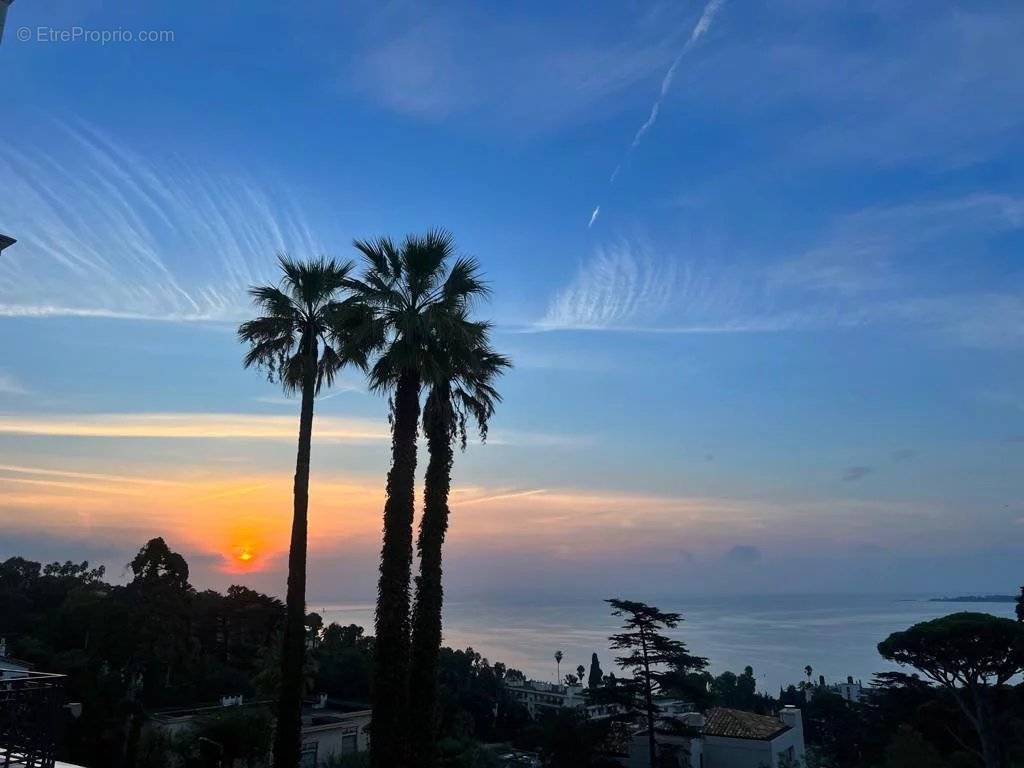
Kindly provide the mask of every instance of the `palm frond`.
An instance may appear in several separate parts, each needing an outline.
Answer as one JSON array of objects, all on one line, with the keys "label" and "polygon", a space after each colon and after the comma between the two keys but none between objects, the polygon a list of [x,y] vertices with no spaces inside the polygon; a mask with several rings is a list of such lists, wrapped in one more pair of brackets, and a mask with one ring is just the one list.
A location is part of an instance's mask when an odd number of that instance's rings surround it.
[{"label": "palm frond", "polygon": [[374,240],[365,240],[357,239],[353,241],[354,247],[362,253],[370,266],[371,271],[391,281],[401,279],[401,271],[402,261],[399,249],[389,237],[381,237]]},{"label": "palm frond", "polygon": [[285,359],[284,364],[278,372],[278,377],[282,386],[286,392],[292,393],[302,390],[305,365],[305,356],[302,352],[298,352]]},{"label": "palm frond", "polygon": [[414,304],[420,305],[444,279],[444,264],[454,253],[454,236],[445,229],[433,229],[422,235],[411,235],[406,238],[402,248],[403,263],[406,273],[405,281]]},{"label": "palm frond", "polygon": [[441,292],[440,302],[454,309],[465,306],[471,306],[474,300],[489,295],[490,289],[486,282],[482,279],[479,262],[473,258],[461,258],[456,261],[443,285]]},{"label": "palm frond", "polygon": [[272,380],[283,363],[291,352],[293,345],[291,337],[285,336],[279,336],[252,343],[243,360],[244,368],[257,367],[264,369]]},{"label": "palm frond", "polygon": [[[348,350],[344,343],[349,339],[340,337],[332,339],[333,346],[325,343],[331,332],[329,319],[337,314],[336,307],[345,303],[337,298],[344,292],[352,291],[353,262],[320,257],[306,261],[295,260],[282,253],[277,256],[282,275],[279,286],[255,286],[248,291],[262,315],[239,326],[238,339],[250,346],[243,360],[245,367],[258,366],[266,370],[269,378],[280,383],[287,392],[302,389],[307,373],[312,372],[315,391],[332,382],[338,369],[349,362],[366,367],[368,350],[361,347]],[[319,339],[325,342],[324,355],[317,360],[315,349]]]},{"label": "palm frond", "polygon": [[323,327],[327,337],[332,345],[341,351],[339,355],[343,364],[353,364],[365,371],[368,367],[369,357],[384,344],[386,328],[377,315],[369,305],[355,298],[350,298],[342,302],[331,302],[321,310],[319,324]]},{"label": "palm frond", "polygon": [[344,367],[344,362],[332,346],[325,344],[317,364],[316,392],[318,393],[325,384],[328,388],[332,386],[337,374]]},{"label": "palm frond", "polygon": [[297,305],[293,298],[277,287],[271,286],[253,286],[248,291],[255,305],[267,316],[297,318],[301,313],[301,306]]}]

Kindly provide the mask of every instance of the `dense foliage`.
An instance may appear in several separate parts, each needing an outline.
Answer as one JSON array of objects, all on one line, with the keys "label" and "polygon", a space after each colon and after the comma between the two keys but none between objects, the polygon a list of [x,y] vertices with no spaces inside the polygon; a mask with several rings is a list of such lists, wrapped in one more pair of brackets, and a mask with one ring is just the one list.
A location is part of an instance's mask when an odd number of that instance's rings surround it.
[{"label": "dense foliage", "polygon": [[225,693],[256,695],[263,662],[283,623],[284,609],[281,601],[238,585],[223,593],[195,590],[188,582],[188,565],[159,538],[149,541],[129,565],[132,578],[125,587],[105,583],[103,569],[91,569],[87,563],[41,564],[15,557],[0,564],[0,634],[7,638],[9,656],[25,660],[43,670],[67,674],[67,698],[84,703],[80,719],[67,719],[62,751],[67,758],[89,765],[133,765],[137,756],[143,714],[154,709],[214,701]]},{"label": "dense foliage", "polygon": [[[221,695],[242,694],[249,700],[272,700],[278,686],[280,639],[286,612],[280,600],[237,585],[224,592],[195,590],[188,582],[188,564],[161,539],[152,539],[127,566],[130,579],[123,587],[106,582],[103,569],[70,562],[45,565],[16,557],[0,562],[0,636],[7,637],[8,655],[68,676],[68,699],[83,703],[80,719],[66,718],[59,756],[89,766],[166,768],[169,755],[185,768],[227,759],[240,768],[264,768],[270,748],[270,710],[225,710],[202,720],[196,733],[173,738],[143,727],[147,715],[162,709],[215,703]],[[820,682],[787,687],[776,698],[756,690],[753,668],[737,673],[687,670],[708,684],[705,704],[769,713],[788,703],[802,708],[808,747],[807,768],[972,768],[982,765],[978,735],[956,699],[956,692],[910,674],[877,674],[870,695],[860,703],[849,702]],[[621,751],[613,721],[591,721],[571,710],[549,712],[534,719],[510,695],[506,682],[522,675],[473,651],[443,648],[439,658],[438,766],[480,768],[497,765],[495,743],[541,755],[547,766],[609,766],[609,752]],[[304,676],[306,693],[326,693],[336,702],[365,707],[372,691],[375,642],[357,625],[324,624],[318,615],[305,617],[309,651]],[[996,689],[997,731],[1003,765],[1024,766],[1024,687],[1011,682]],[[586,689],[596,702],[603,693],[636,692],[625,680],[606,673]],[[351,768],[365,764],[365,755],[337,763]],[[590,667],[598,674],[601,663],[594,655]]]}]

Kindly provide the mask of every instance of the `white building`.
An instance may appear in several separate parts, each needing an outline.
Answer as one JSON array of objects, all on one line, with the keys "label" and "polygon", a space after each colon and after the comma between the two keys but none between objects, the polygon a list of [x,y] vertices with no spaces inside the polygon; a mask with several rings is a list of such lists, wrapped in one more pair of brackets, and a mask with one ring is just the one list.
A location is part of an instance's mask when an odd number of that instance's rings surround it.
[{"label": "white building", "polygon": [[32,664],[7,657],[6,640],[0,637],[0,680],[10,680],[27,676],[32,669]]},{"label": "white building", "polygon": [[538,681],[518,679],[506,680],[506,688],[513,699],[525,706],[531,717],[536,717],[545,710],[552,710],[564,708],[581,708],[586,705],[582,686],[568,686]]},{"label": "white building", "polygon": [[[787,765],[787,761],[802,760],[805,752],[801,713],[796,707],[785,707],[777,718],[731,709],[719,708],[710,710],[706,717],[694,712],[673,718],[661,718],[656,728],[656,741],[662,759],[666,760],[666,752],[671,754],[679,768],[776,768]],[[632,735],[628,757],[622,762],[629,768],[647,768],[649,764],[648,729],[640,729]]]},{"label": "white building", "polygon": [[844,700],[854,703],[859,703],[864,697],[865,692],[861,681],[854,681],[851,675],[847,677],[847,682],[837,684],[832,687]]},{"label": "white building", "polygon": [[565,708],[575,709],[585,713],[589,719],[599,719],[618,714],[621,708],[616,704],[588,704],[584,686],[568,686],[539,681],[527,680],[520,678],[506,679],[505,687],[514,700],[524,705],[531,717],[535,718],[543,712]]},{"label": "white building", "polygon": [[[704,764],[704,741],[701,733],[704,723],[704,717],[698,713],[687,713],[678,717],[660,717],[655,726],[656,745],[659,752],[659,765],[668,764],[670,754],[679,768],[701,768]],[[641,728],[632,734],[629,745],[629,752],[624,764],[628,768],[649,768],[649,729]]]},{"label": "white building", "polygon": [[794,706],[785,706],[776,718],[731,709],[717,708],[709,711],[704,726],[704,762],[702,768],[757,768],[784,765],[788,761],[803,760],[805,750],[801,711]]},{"label": "white building", "polygon": [[[303,709],[301,730],[302,756],[301,768],[317,768],[326,764],[332,757],[367,751],[369,747],[371,710],[339,711],[327,708],[327,697],[322,695],[316,703]],[[152,726],[169,735],[179,735],[196,729],[204,720],[222,714],[227,710],[249,710],[265,712],[272,712],[272,702],[264,701],[244,702],[242,696],[223,696],[218,705],[175,710],[166,710],[151,714],[150,719]]]},{"label": "white building", "polygon": [[302,768],[312,768],[323,765],[332,757],[369,751],[369,728],[371,717],[371,709],[345,713],[326,710],[319,710],[309,714],[303,714],[301,733],[303,758]]}]

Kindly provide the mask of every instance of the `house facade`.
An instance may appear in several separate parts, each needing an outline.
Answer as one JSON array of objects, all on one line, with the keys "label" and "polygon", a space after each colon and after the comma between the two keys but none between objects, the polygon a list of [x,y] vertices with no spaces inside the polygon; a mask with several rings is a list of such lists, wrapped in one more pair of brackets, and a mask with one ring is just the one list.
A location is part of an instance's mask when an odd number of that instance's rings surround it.
[{"label": "house facade", "polygon": [[369,730],[371,710],[364,710],[353,712],[336,712],[328,710],[320,710],[303,716],[302,732],[302,759],[301,768],[316,768],[327,763],[331,758],[368,751],[370,741]]},{"label": "house facade", "polygon": [[703,768],[756,768],[785,766],[799,760],[803,761],[805,750],[801,711],[795,707],[786,705],[777,717],[766,716],[724,708],[713,709],[708,712],[703,731],[704,747],[704,759]]},{"label": "house facade", "polygon": [[[785,768],[803,759],[805,751],[801,713],[796,707],[786,707],[775,717],[723,708],[712,709],[704,716],[697,713],[688,713],[681,716],[660,718],[655,731],[660,765],[673,765],[679,768]],[[620,762],[627,768],[646,768],[650,765],[648,731],[644,728],[632,734],[628,756]]]},{"label": "house facade", "polygon": [[513,699],[524,706],[531,717],[535,719],[544,712],[566,708],[574,709],[583,713],[591,720],[611,717],[621,712],[621,707],[614,703],[589,703],[584,686],[574,686],[558,685],[540,681],[526,680],[522,678],[512,678],[505,681],[506,690]]},{"label": "house facade", "polygon": [[[301,740],[302,747],[300,768],[319,768],[325,765],[333,758],[369,750],[369,728],[371,717],[371,710],[344,711],[332,709],[328,704],[326,696],[320,696],[315,703],[304,706],[302,715]],[[150,714],[150,725],[168,735],[180,735],[199,726],[203,721],[228,711],[250,710],[271,713],[272,701],[259,701],[245,702],[241,696],[224,696],[217,705],[185,709],[167,710]]]}]

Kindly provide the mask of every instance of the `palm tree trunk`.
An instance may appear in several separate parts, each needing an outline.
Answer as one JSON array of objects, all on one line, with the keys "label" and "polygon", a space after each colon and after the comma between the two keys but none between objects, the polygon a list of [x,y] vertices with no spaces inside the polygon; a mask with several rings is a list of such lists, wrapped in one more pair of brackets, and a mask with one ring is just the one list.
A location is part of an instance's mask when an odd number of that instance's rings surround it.
[{"label": "palm tree trunk", "polygon": [[376,614],[374,672],[372,697],[373,713],[371,727],[371,765],[375,768],[403,768],[407,765],[410,628],[410,587],[412,556],[412,531],[414,511],[414,489],[418,427],[420,383],[418,374],[406,372],[399,379],[395,394],[392,438],[392,464],[387,481],[382,550]]},{"label": "palm tree trunk", "polygon": [[416,596],[413,612],[410,682],[411,764],[417,768],[432,768],[435,762],[436,718],[439,655],[442,633],[442,549],[448,524],[449,511],[448,502],[454,453],[452,445],[451,422],[447,408],[448,393],[438,388],[428,401],[425,425],[429,453],[424,492],[424,508],[417,545],[420,558],[420,573],[416,580]]},{"label": "palm tree trunk", "polygon": [[285,624],[281,658],[282,667],[273,750],[273,764],[275,768],[298,768],[301,750],[301,716],[305,646],[305,611],[308,495],[312,430],[315,389],[317,348],[314,339],[311,350],[307,349],[307,359],[303,380],[299,435],[294,488],[294,506],[289,558]]}]

